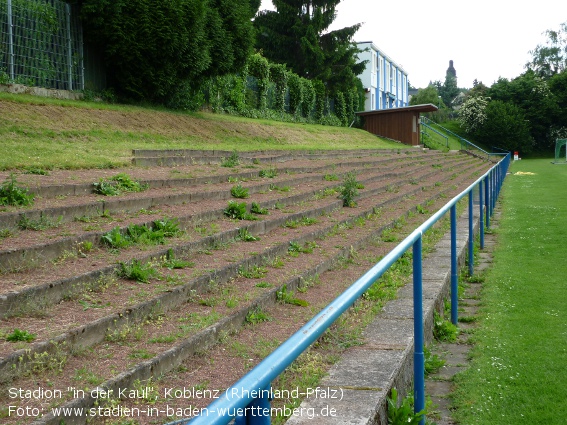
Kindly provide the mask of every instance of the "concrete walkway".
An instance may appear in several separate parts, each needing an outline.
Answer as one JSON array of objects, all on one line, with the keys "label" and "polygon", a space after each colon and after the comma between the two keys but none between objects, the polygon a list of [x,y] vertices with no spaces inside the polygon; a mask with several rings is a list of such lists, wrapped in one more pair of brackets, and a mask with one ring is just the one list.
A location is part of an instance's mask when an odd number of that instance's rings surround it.
[{"label": "concrete walkway", "polygon": [[[431,353],[445,360],[445,365],[437,372],[426,376],[426,393],[433,403],[433,410],[428,417],[438,425],[452,425],[456,424],[451,415],[451,396],[453,389],[453,382],[455,375],[467,368],[469,364],[469,352],[472,347],[469,343],[469,338],[476,325],[476,320],[459,323],[459,335],[455,343],[434,343],[431,347]],[[459,302],[459,317],[475,319],[477,317],[480,294],[482,287],[482,282],[470,282]],[[474,269],[474,276],[482,276],[492,263],[492,252],[496,243],[496,235],[486,233],[484,250],[479,253]],[[499,213],[495,211],[491,223],[491,229],[496,229]]]}]

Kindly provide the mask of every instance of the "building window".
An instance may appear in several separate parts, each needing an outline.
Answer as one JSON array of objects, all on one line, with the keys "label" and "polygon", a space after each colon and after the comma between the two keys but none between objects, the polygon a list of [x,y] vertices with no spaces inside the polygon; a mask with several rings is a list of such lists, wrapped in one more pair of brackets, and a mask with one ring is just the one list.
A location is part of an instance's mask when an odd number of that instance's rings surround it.
[{"label": "building window", "polygon": [[385,80],[386,87],[385,90],[386,92],[390,92],[391,90],[391,65],[387,62],[385,62],[385,67],[386,71]]},{"label": "building window", "polygon": [[384,61],[382,57],[379,57],[378,79],[379,83],[379,87],[382,92],[384,89]]}]

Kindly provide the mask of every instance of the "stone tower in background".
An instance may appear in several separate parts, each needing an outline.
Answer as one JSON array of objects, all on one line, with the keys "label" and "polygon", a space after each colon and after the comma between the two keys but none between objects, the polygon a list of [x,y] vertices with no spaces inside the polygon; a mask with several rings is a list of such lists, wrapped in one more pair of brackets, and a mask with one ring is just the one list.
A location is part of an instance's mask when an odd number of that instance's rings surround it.
[{"label": "stone tower in background", "polygon": [[453,60],[450,60],[449,63],[449,67],[446,72],[446,76],[451,76],[456,79],[457,78],[456,73],[456,71],[453,65]]}]

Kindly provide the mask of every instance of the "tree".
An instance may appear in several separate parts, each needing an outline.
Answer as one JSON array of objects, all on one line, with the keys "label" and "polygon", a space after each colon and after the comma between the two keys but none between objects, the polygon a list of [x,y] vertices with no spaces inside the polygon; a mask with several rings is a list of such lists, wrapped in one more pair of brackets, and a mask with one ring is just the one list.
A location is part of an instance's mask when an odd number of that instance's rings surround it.
[{"label": "tree", "polygon": [[482,96],[474,96],[467,99],[463,104],[459,110],[458,120],[462,128],[469,134],[474,135],[479,128],[483,125],[487,118],[487,114],[486,111],[488,103],[490,99]]},{"label": "tree", "polygon": [[441,103],[440,102],[438,89],[434,85],[430,85],[423,89],[419,89],[417,94],[413,96],[410,101],[410,105],[432,104],[436,106],[441,107]]},{"label": "tree", "polygon": [[345,91],[354,87],[356,78],[365,68],[365,62],[357,63],[356,57],[358,50],[352,39],[360,24],[329,32],[328,29],[336,17],[336,6],[341,0],[273,0],[276,11],[265,10],[260,12],[253,21],[257,30],[256,45],[270,61],[283,64],[301,77],[313,80],[318,79],[324,82],[330,92]]},{"label": "tree", "polygon": [[203,78],[235,72],[243,67],[253,45],[253,27],[250,20],[255,12],[251,7],[252,0],[167,0],[83,0],[81,14],[86,39],[104,52],[109,82],[119,94],[130,98],[158,103],[167,103],[171,97],[177,97],[180,90],[186,95],[197,89]]},{"label": "tree", "polygon": [[501,78],[491,86],[487,93],[492,99],[514,104],[523,110],[525,119],[529,121],[531,134],[535,142],[535,150],[544,150],[548,149],[553,145],[555,141],[552,137],[551,132],[556,123],[559,112],[556,97],[549,88],[548,82],[533,71],[530,70],[510,81]]},{"label": "tree", "polygon": [[473,84],[473,88],[472,88],[467,92],[466,97],[468,98],[470,97],[481,96],[485,97],[488,90],[488,87],[480,81],[480,82],[476,79],[474,79]]},{"label": "tree", "polygon": [[450,108],[453,106],[453,102],[456,97],[460,91],[457,85],[457,79],[452,74],[447,73],[444,84],[440,87],[439,93],[445,105]]},{"label": "tree", "polygon": [[530,132],[530,126],[526,118],[522,109],[510,102],[505,102],[497,100],[493,100],[487,106],[485,110],[486,118],[476,130],[475,135],[476,140],[488,146],[492,146],[507,150],[528,153],[532,151],[534,146],[534,142]]},{"label": "tree", "polygon": [[533,71],[541,77],[548,78],[559,73],[567,69],[567,22],[561,24],[559,30],[547,30],[543,33],[548,37],[544,45],[539,45],[533,50],[529,52],[532,56],[532,60],[526,64],[526,68]]}]

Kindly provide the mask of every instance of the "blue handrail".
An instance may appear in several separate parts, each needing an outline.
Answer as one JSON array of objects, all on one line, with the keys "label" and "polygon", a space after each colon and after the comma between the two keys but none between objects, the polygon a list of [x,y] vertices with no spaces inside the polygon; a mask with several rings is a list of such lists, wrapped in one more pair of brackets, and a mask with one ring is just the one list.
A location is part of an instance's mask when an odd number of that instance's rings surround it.
[{"label": "blue handrail", "polygon": [[468,140],[446,128],[439,124],[434,122],[425,116],[421,116],[423,123],[427,124],[427,122],[432,123],[439,127],[444,131],[452,135],[460,140],[461,144],[461,148],[467,149],[467,146],[478,150],[483,153],[489,157],[492,155],[506,155],[498,153],[499,154],[490,153],[483,149],[477,146]]},{"label": "blue handrail", "polygon": [[[451,233],[456,230],[456,203],[466,196],[469,196],[469,224],[473,217],[472,200],[473,190],[478,186],[480,191],[485,188],[484,204],[480,196],[480,211],[486,210],[487,218],[486,222],[489,227],[489,218],[510,163],[510,153],[462,192],[456,196],[409,235],[382,259],[300,329],[225,392],[222,397],[217,399],[207,407],[200,410],[200,416],[177,420],[167,425],[187,424],[194,425],[225,425],[236,417],[236,424],[259,425],[270,425],[270,409],[269,398],[271,382],[276,378],[331,326],[336,319],[343,313],[411,247],[413,251],[414,323],[414,408],[417,413],[425,408],[423,333],[421,249],[422,235],[447,213],[451,210]],[[456,324],[457,300],[456,294],[457,288],[456,279],[451,285],[452,314],[451,318]],[[456,237],[451,237],[451,254],[456,256]],[[469,264],[469,274],[473,273],[473,260],[472,255]],[[469,240],[473,240],[472,223],[469,227]],[[456,266],[456,259],[451,258],[452,268]],[[482,225],[479,232],[484,235],[484,229]],[[452,276],[457,274],[452,269]]]},{"label": "blue handrail", "polygon": [[[432,131],[445,139],[447,149],[449,146],[449,139],[448,137],[429,125],[423,122],[422,121],[421,126]],[[422,131],[422,133],[427,134],[425,131]]]}]

